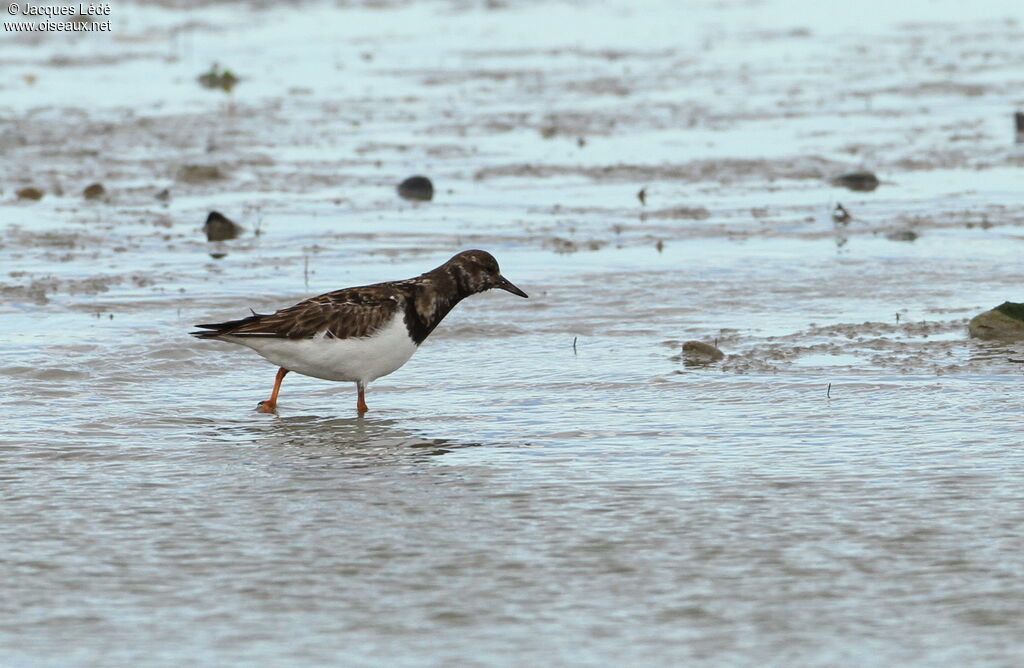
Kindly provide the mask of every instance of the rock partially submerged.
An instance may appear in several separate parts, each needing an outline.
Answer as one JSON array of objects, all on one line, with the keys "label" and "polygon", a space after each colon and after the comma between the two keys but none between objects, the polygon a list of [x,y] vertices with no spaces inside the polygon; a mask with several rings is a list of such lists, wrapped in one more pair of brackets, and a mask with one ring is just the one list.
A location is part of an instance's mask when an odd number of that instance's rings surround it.
[{"label": "rock partially submerged", "polygon": [[191,164],[189,165],[184,165],[178,169],[176,176],[179,181],[190,183],[200,183],[210,181],[223,179],[224,175],[217,165],[205,165]]},{"label": "rock partially submerged", "polygon": [[723,360],[725,356],[721,350],[712,345],[698,341],[686,341],[682,347],[682,355],[684,362],[688,365],[704,365],[714,363]]},{"label": "rock partially submerged", "polygon": [[854,191],[870,192],[877,188],[880,182],[874,173],[866,171],[859,171],[841,175],[832,179],[831,184],[837,186],[844,187]]},{"label": "rock partially submerged", "polygon": [[887,239],[893,241],[912,242],[918,239],[919,237],[918,233],[910,229],[900,229],[889,232],[885,235]]},{"label": "rock partially submerged", "polygon": [[968,324],[970,336],[977,338],[988,340],[1015,341],[1024,340],[1024,303],[1016,303],[1007,301],[991,310],[982,313],[974,317]]},{"label": "rock partially submerged", "polygon": [[646,217],[655,219],[678,220],[704,220],[710,217],[710,211],[704,207],[700,206],[695,207],[681,206],[657,210],[646,213]]},{"label": "rock partially submerged", "polygon": [[26,187],[15,192],[18,199],[25,199],[38,201],[44,197],[44,191],[38,188],[32,187]]},{"label": "rock partially submerged", "polygon": [[429,178],[417,175],[407,178],[398,185],[397,190],[399,195],[404,199],[418,201],[428,201],[432,200],[434,193],[434,188],[432,183]]},{"label": "rock partially submerged", "polygon": [[244,228],[217,211],[213,211],[209,213],[203,228],[209,242],[218,242],[233,239],[242,234]]},{"label": "rock partially submerged", "polygon": [[83,190],[83,197],[88,200],[97,200],[102,198],[106,195],[106,191],[104,187],[101,183],[92,183]]}]

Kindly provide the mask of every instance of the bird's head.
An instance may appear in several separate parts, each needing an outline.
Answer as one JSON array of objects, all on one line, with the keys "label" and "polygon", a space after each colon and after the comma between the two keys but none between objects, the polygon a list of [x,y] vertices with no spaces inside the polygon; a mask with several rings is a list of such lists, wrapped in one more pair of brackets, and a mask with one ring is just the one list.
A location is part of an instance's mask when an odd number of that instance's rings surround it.
[{"label": "bird's head", "polygon": [[452,257],[445,265],[458,284],[469,294],[477,293],[496,288],[504,290],[524,298],[528,298],[527,294],[501,275],[498,263],[490,253],[482,250],[466,250]]}]

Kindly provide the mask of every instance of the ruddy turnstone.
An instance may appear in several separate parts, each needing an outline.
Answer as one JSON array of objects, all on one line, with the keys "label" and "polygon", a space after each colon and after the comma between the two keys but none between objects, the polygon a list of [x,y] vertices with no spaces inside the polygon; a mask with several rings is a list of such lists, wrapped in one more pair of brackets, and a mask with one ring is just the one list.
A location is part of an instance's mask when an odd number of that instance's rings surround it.
[{"label": "ruddy turnstone", "polygon": [[271,314],[256,314],[237,320],[196,326],[205,330],[190,332],[198,338],[220,340],[249,347],[279,367],[270,399],[259,403],[258,411],[274,412],[283,377],[290,371],[326,380],[355,382],[358,390],[357,409],[360,414],[366,413],[365,389],[371,381],[395,371],[408,361],[420,345],[457,303],[469,296],[495,287],[525,298],[527,294],[503,277],[493,256],[483,250],[468,250],[458,254],[442,265],[415,278],[342,289],[311,298]]}]

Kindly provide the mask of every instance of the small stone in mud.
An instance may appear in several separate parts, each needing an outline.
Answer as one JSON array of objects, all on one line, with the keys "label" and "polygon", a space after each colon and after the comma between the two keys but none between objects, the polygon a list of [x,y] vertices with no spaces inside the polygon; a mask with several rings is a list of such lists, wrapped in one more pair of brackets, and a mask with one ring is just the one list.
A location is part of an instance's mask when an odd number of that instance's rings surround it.
[{"label": "small stone in mud", "polygon": [[893,241],[914,242],[919,236],[915,231],[907,229],[897,230],[886,234],[886,238]]},{"label": "small stone in mud", "polygon": [[702,365],[709,364],[720,361],[725,357],[724,353],[716,347],[712,345],[697,341],[686,341],[682,347],[682,356],[686,363],[690,365]]},{"label": "small stone in mud", "polygon": [[855,191],[870,192],[877,188],[880,182],[876,175],[870,172],[863,171],[844,174],[832,179],[831,183],[836,186],[844,187]]},{"label": "small stone in mud", "polygon": [[184,165],[177,171],[177,179],[184,182],[193,183],[223,179],[224,175],[216,165]]},{"label": "small stone in mud", "polygon": [[83,192],[83,196],[88,200],[94,200],[101,199],[107,193],[103,185],[99,183],[93,183],[86,187]]},{"label": "small stone in mud", "polygon": [[643,207],[646,205],[646,187],[644,187],[637,193],[637,197]]},{"label": "small stone in mud", "polygon": [[408,200],[423,201],[428,201],[432,200],[434,193],[434,188],[432,183],[429,178],[417,175],[407,178],[398,185],[397,190],[399,195],[403,198]]},{"label": "small stone in mud", "polygon": [[678,207],[657,210],[650,212],[650,216],[657,219],[702,220],[709,218],[711,214],[709,210],[704,207],[694,207],[680,206]]},{"label": "small stone in mud", "polygon": [[850,221],[852,217],[848,210],[840,203],[837,203],[835,208],[832,213],[832,218],[835,223],[844,224]]},{"label": "small stone in mud", "polygon": [[216,211],[209,212],[206,222],[202,225],[208,241],[213,242],[223,241],[233,239],[237,237],[243,232],[243,228],[220,213]]},{"label": "small stone in mud", "polygon": [[982,313],[971,319],[968,325],[969,333],[971,337],[989,340],[1014,341],[1024,340],[1024,303],[1016,303],[1007,301],[991,310]]},{"label": "small stone in mud", "polygon": [[38,188],[32,187],[26,187],[15,192],[18,199],[41,200],[44,195],[44,191]]}]

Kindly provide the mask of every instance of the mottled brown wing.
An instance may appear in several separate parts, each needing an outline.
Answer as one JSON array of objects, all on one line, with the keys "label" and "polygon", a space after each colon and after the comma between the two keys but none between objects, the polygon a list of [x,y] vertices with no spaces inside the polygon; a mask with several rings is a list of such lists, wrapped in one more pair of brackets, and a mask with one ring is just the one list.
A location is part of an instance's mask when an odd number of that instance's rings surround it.
[{"label": "mottled brown wing", "polygon": [[366,337],[371,335],[392,319],[399,305],[401,294],[374,285],[360,288],[349,288],[318,296],[268,315],[257,315],[238,321],[222,324],[230,326],[219,330],[214,335],[269,337],[296,339],[309,338],[322,334],[339,339]]}]

